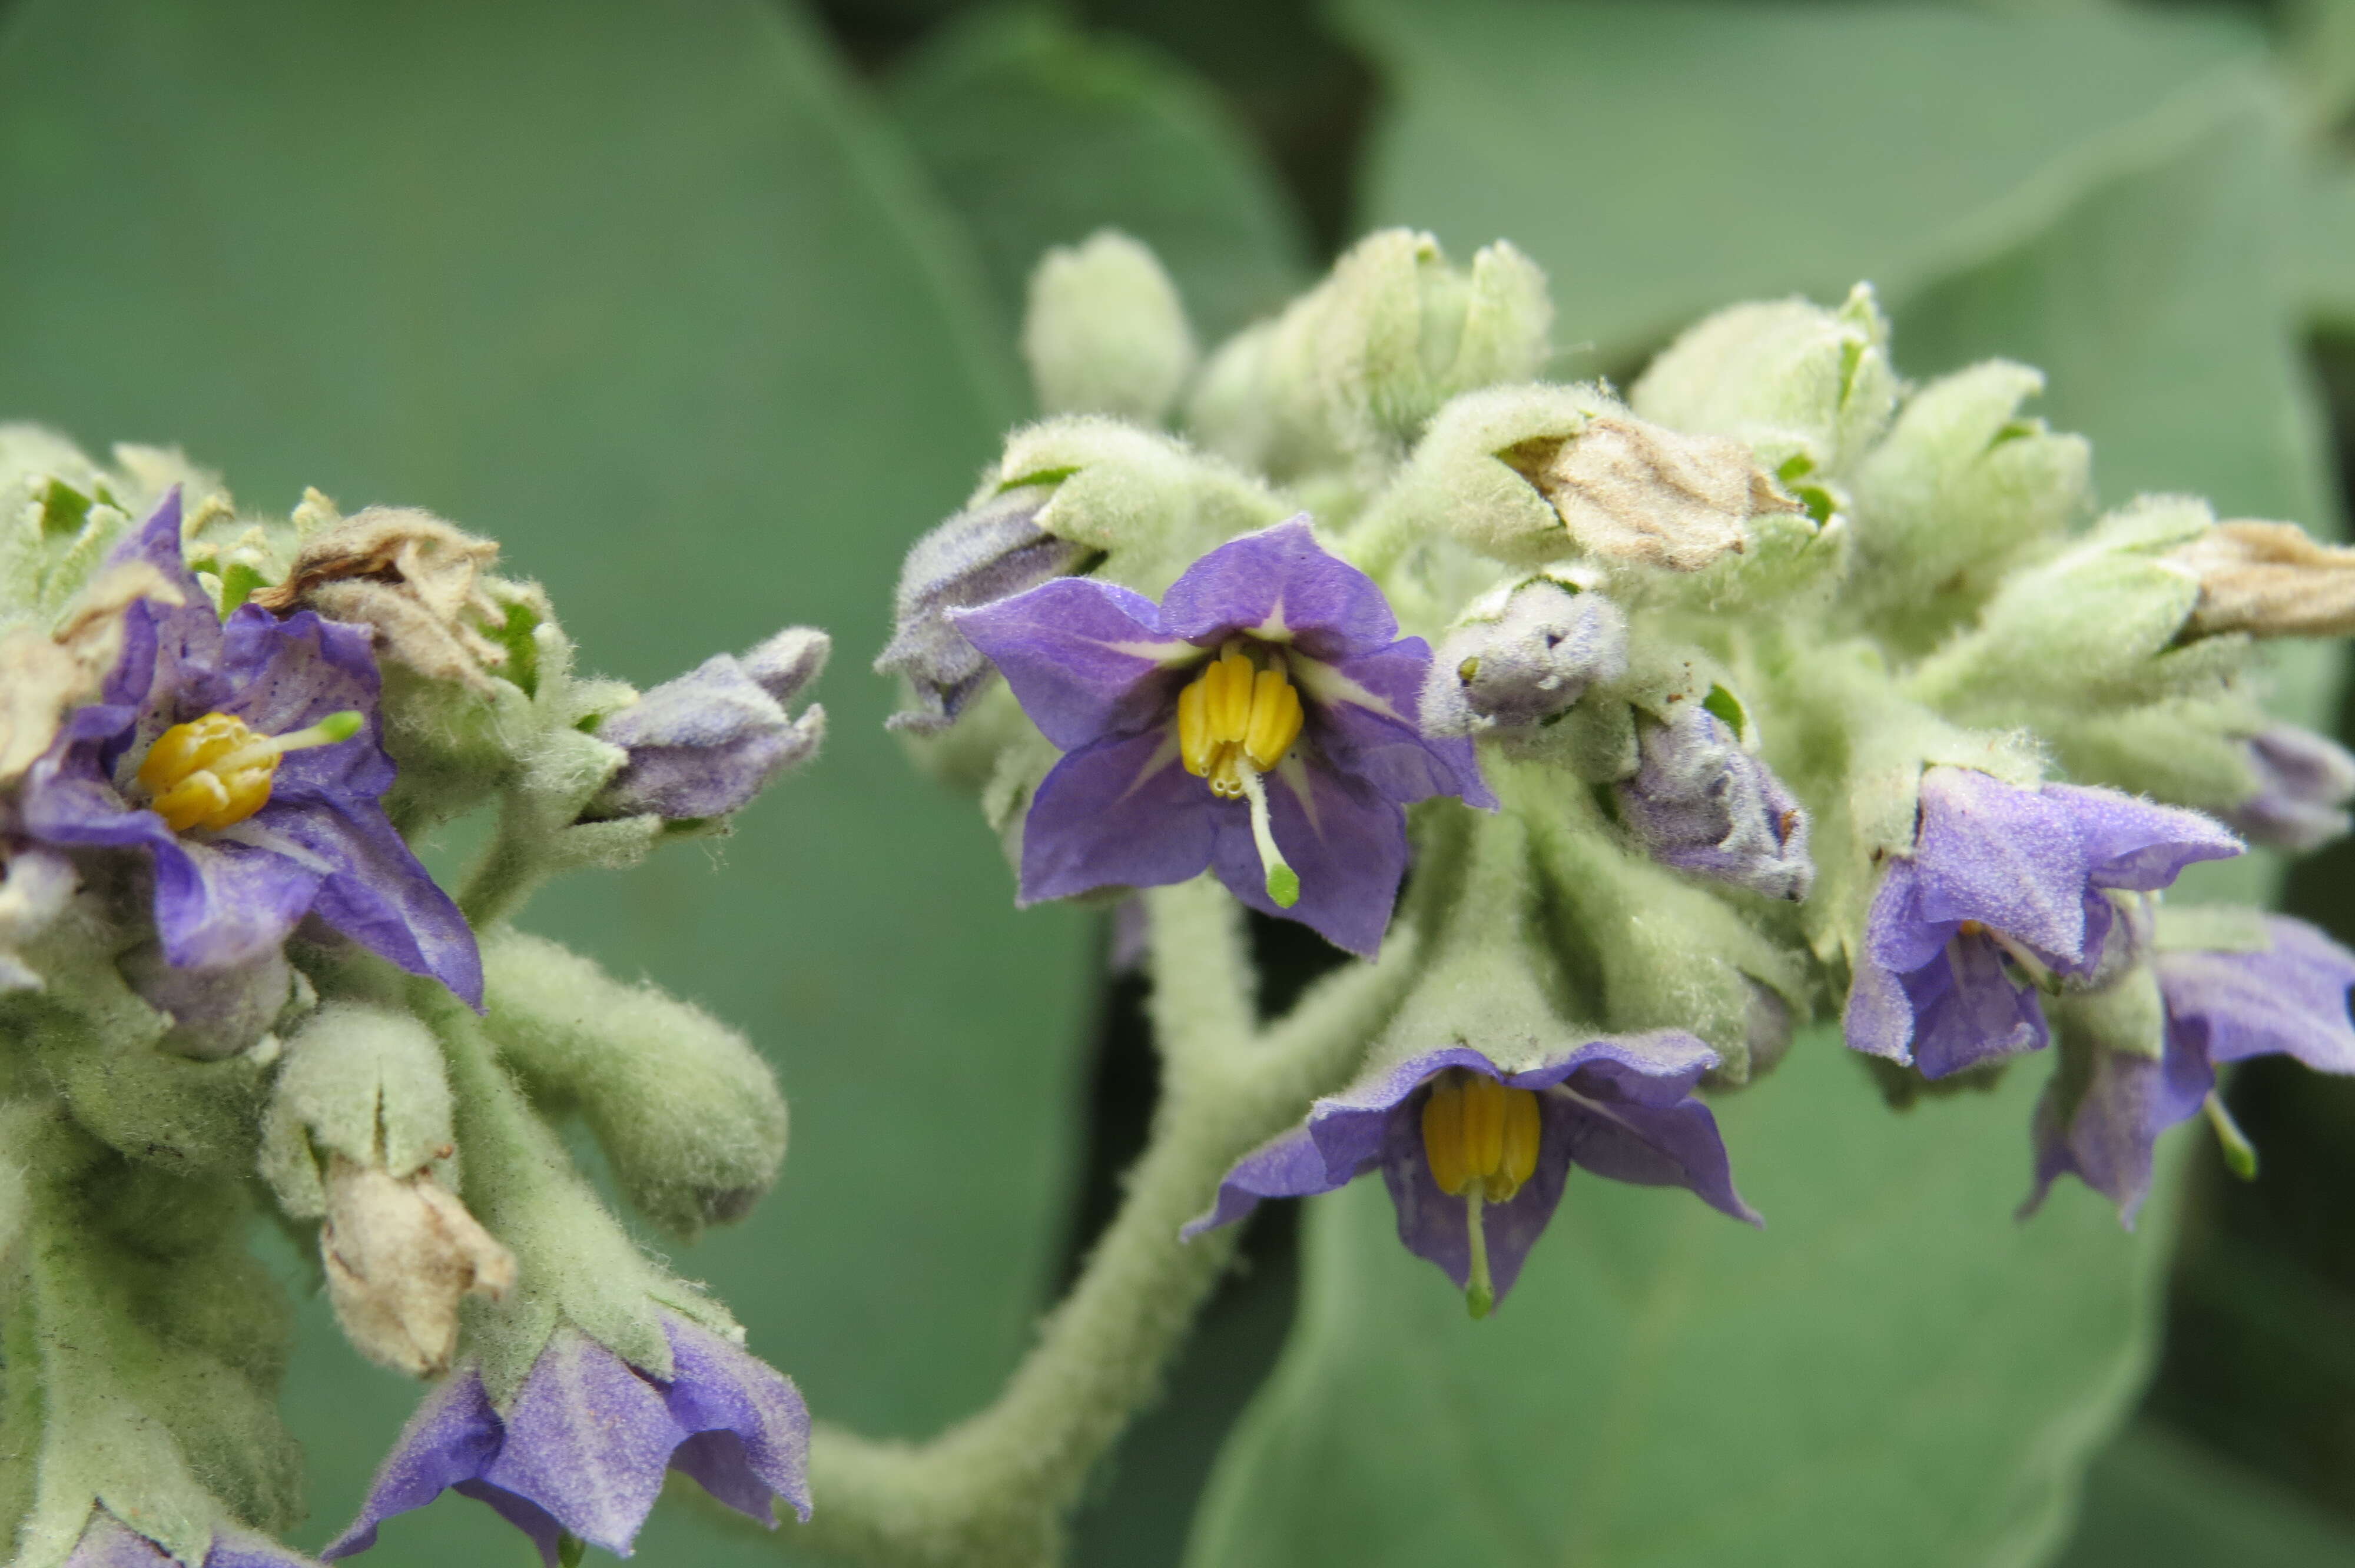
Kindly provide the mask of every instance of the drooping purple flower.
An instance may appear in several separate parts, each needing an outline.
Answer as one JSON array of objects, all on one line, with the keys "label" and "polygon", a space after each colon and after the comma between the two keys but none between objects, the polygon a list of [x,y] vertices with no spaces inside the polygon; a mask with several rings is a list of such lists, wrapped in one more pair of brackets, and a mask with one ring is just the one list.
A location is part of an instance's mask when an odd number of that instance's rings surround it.
[{"label": "drooping purple flower", "polygon": [[2215,1089],[2220,1065],[2261,1055],[2287,1054],[2317,1071],[2355,1075],[2355,1023],[2350,1023],[2349,991],[2355,983],[2355,956],[2306,922],[2271,915],[2263,921],[2269,945],[2261,950],[2160,950],[2154,959],[2167,1014],[2162,1054],[2158,1059],[2098,1046],[2075,1064],[2066,1062],[2044,1091],[2034,1119],[2035,1187],[2022,1212],[2032,1213],[2062,1173],[2075,1176],[2114,1201],[2129,1229],[2149,1189],[2156,1139],[2168,1128],[2198,1114]]},{"label": "drooping purple flower", "polygon": [[1656,861],[1777,898],[1802,900],[1812,888],[1815,872],[1808,852],[1809,821],[1796,800],[1763,761],[1744,748],[1730,726],[1696,703],[1678,710],[1668,724],[1638,719],[1638,771],[1614,787],[1623,818]]},{"label": "drooping purple flower", "polygon": [[1087,546],[1046,532],[1035,519],[1055,491],[1049,485],[1023,485],[954,514],[916,543],[904,563],[896,596],[894,634],[873,665],[879,673],[902,675],[916,705],[889,717],[888,727],[922,735],[946,729],[994,674],[993,666],[953,622],[953,611],[1005,599],[1079,569],[1093,552]]},{"label": "drooping purple flower", "polygon": [[2244,742],[2259,786],[2256,792],[2222,814],[2226,821],[2251,841],[2296,853],[2310,851],[2348,833],[2351,821],[2346,807],[2355,797],[2355,757],[2331,739],[2293,725],[2276,723]]},{"label": "drooping purple flower", "polygon": [[814,757],[824,736],[825,710],[814,704],[797,719],[787,716],[787,705],[822,672],[831,648],[825,632],[792,627],[741,656],[717,654],[690,673],[657,685],[601,724],[598,737],[627,749],[629,758],[594,801],[588,815],[605,820],[652,813],[674,821],[722,816],[742,807],[783,771]]},{"label": "drooping purple flower", "polygon": [[1060,578],[1008,599],[952,615],[954,625],[1004,673],[1027,714],[1065,755],[1039,787],[1025,821],[1020,897],[1024,905],[1103,888],[1180,883],[1209,868],[1247,906],[1304,922],[1343,948],[1370,956],[1379,947],[1408,858],[1403,804],[1443,794],[1493,807],[1467,739],[1427,736],[1417,717],[1431,652],[1419,638],[1400,639],[1389,605],[1372,579],[1319,548],[1305,517],[1225,543],[1192,565],[1157,605],[1133,591],[1091,579]]},{"label": "drooping purple flower", "polygon": [[1684,1187],[1729,1216],[1762,1223],[1733,1189],[1725,1147],[1710,1111],[1691,1091],[1720,1058],[1698,1039],[1678,1031],[1594,1039],[1547,1056],[1535,1067],[1508,1072],[1479,1051],[1459,1044],[1417,1054],[1315,1103],[1303,1123],[1241,1160],[1223,1179],[1212,1210],[1185,1227],[1186,1237],[1241,1220],[1263,1199],[1324,1193],[1379,1167],[1393,1200],[1402,1245],[1439,1267],[1469,1296],[1476,1316],[1507,1294],[1557,1205],[1572,1164],[1622,1182]]},{"label": "drooping purple flower", "polygon": [[[33,841],[64,848],[142,851],[154,865],[154,914],[165,958],[176,968],[241,966],[276,948],[307,914],[400,968],[437,979],[470,1003],[480,1005],[481,969],[472,929],[386,819],[379,800],[394,779],[377,712],[379,684],[368,630],[301,612],[283,621],[250,604],[220,621],[180,555],[180,504],[176,490],[112,560],[144,559],[182,592],[180,606],[144,599],[125,610],[123,650],[98,701],[70,712],[50,748],[26,774],[19,806],[19,830]],[[197,721],[217,725],[240,746],[297,739],[261,777],[264,802],[228,825],[174,828],[140,777],[159,740],[180,744]],[[357,733],[333,735],[356,714]],[[250,791],[250,775],[228,782]]]},{"label": "drooping purple flower", "polygon": [[[102,1507],[96,1508],[63,1568],[178,1568],[178,1562],[153,1541],[121,1522]],[[198,1568],[314,1568],[312,1559],[248,1531],[219,1529]]]},{"label": "drooping purple flower", "polygon": [[2147,892],[2165,887],[2190,863],[2237,855],[2243,846],[2222,826],[2197,813],[2157,805],[2109,789],[2051,784],[2022,789],[1970,768],[1941,765],[1923,774],[1914,853],[1890,860],[1870,906],[1843,1020],[1850,1047],[1915,1066],[1928,1078],[1943,1077],[1988,1060],[2043,1048],[2051,1038],[2036,987],[2049,978],[2086,980],[2099,969],[2117,914],[2105,891]]},{"label": "drooping purple flower", "polygon": [[781,1499],[805,1520],[810,1513],[806,1473],[809,1420],[803,1400],[792,1382],[739,1347],[700,1326],[667,1315],[663,1322],[674,1356],[674,1376],[666,1382],[638,1372],[602,1345],[567,1326],[551,1338],[504,1416],[493,1406],[474,1369],[464,1365],[429,1394],[378,1473],[357,1520],[321,1554],[330,1562],[368,1550],[384,1519],[424,1506],[448,1489],[482,1500],[530,1536],[551,1568],[565,1533],[625,1557],[660,1491],[666,1468],[681,1470],[719,1500],[765,1525],[774,1526],[773,1500]]}]

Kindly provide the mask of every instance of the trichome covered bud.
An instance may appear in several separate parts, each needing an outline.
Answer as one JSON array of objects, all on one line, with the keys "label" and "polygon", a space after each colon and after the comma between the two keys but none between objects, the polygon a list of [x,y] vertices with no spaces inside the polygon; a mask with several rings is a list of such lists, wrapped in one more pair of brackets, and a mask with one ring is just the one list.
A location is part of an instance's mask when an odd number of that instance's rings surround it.
[{"label": "trichome covered bud", "polygon": [[823,672],[831,641],[823,631],[792,627],[741,655],[716,654],[695,670],[653,688],[599,724],[597,737],[626,751],[627,758],[585,813],[592,821],[651,814],[674,821],[721,817],[745,805],[781,773],[815,757],[824,735],[825,709],[814,704],[796,719],[786,706]]},{"label": "trichome covered bud", "polygon": [[[1687,704],[1664,723],[1646,716],[1638,719],[1639,764],[1636,774],[1614,787],[1622,817],[1655,859],[1665,864],[1715,878],[1776,899],[1804,900],[1812,887],[1815,873],[1808,853],[1808,819],[1799,802],[1762,760],[1744,748],[1734,730],[1705,704]],[[1721,687],[1710,693],[1710,703],[1721,698]]]},{"label": "trichome covered bud", "polygon": [[1427,732],[1458,736],[1493,728],[1514,729],[1549,724],[1578,702],[1591,684],[1617,680],[1626,669],[1626,618],[1606,596],[1553,577],[1539,577],[1502,587],[1475,604],[1439,646],[1423,694],[1422,717]]},{"label": "trichome covered bud", "polygon": [[2200,593],[2188,628],[2196,636],[2243,630],[2255,636],[2343,636],[2355,631],[2355,549],[2320,544],[2294,524],[2248,521],[2224,522],[2170,554],[2169,562],[2197,578]]},{"label": "trichome covered bud", "polygon": [[1198,351],[1176,288],[1149,249],[1124,233],[1102,229],[1078,247],[1050,249],[1031,275],[1021,344],[1041,413],[1103,413],[1157,425],[1166,418],[1194,370]]}]

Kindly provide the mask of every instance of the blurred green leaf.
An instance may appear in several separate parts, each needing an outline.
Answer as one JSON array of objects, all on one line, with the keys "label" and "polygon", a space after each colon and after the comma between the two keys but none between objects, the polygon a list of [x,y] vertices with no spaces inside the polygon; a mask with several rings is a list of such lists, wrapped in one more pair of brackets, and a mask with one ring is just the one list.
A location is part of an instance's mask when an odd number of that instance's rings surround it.
[{"label": "blurred green leaf", "polygon": [[1694,318],[1732,300],[1801,291],[1835,298],[1866,277],[1901,302],[1911,286],[2038,232],[2086,183],[2198,111],[2213,77],[2238,69],[2264,46],[2255,26],[2221,10],[2085,7],[2044,14],[1927,5],[1537,5],[1526,0],[1459,0],[1442,7],[1399,0],[1339,0],[1337,17],[1386,71],[1391,111],[1375,133],[1362,218],[1432,229],[1459,251],[1509,236],[1552,273],[1564,344],[1593,345],[1579,373],[1613,369]]},{"label": "blurred green leaf", "polygon": [[1576,1178],[1508,1304],[1485,1324],[1467,1321],[1459,1292],[1399,1245],[1388,1195],[1371,1180],[1309,1206],[1302,1309],[1294,1343],[1216,1469],[1188,1560],[1205,1568],[1549,1562],[1591,1568],[2034,1563],[2065,1527],[2073,1476],[2144,1376],[2172,1213],[2167,1181],[2132,1237],[2096,1194],[2065,1184],[2029,1224],[2011,1218],[2030,1177],[2026,1131],[2041,1065],[2013,1071],[1995,1095],[1937,1097],[1894,1115],[1834,1033],[1816,1030],[1771,1078],[1717,1105],[1742,1192],[1768,1217],[1763,1234],[1730,1222],[1682,1192]]},{"label": "blurred green leaf", "polygon": [[[878,1433],[921,1435],[981,1404],[1025,1345],[1063,1229],[1089,955],[1084,923],[1070,911],[1013,912],[1008,870],[971,810],[921,781],[879,727],[892,694],[865,666],[880,643],[900,550],[960,498],[1019,398],[954,231],[883,122],[851,92],[795,12],[751,0],[276,5],[270,0],[33,0],[0,26],[0,411],[57,422],[85,439],[180,441],[257,503],[284,508],[314,482],[349,508],[377,501],[421,503],[504,540],[509,568],[545,581],[591,665],[647,684],[797,620],[828,626],[839,651],[821,693],[834,721],[826,757],[749,812],[735,838],[553,891],[527,922],[710,1006],[773,1054],[794,1101],[795,1141],[780,1191],[753,1218],[681,1258],[740,1308],[756,1349],[797,1376],[818,1413]],[[416,1391],[344,1351],[314,1303],[293,1377],[291,1418],[320,1469],[310,1542],[339,1527]],[[481,1506],[455,1499],[388,1527],[382,1563],[523,1562],[527,1550]],[[666,1515],[645,1538],[656,1561],[773,1563],[774,1553]]]},{"label": "blurred green leaf", "polygon": [[2355,1531],[2288,1491],[2147,1422],[2134,1427],[2089,1470],[2079,1531],[2057,1568],[2207,1568],[2224,1563],[2238,1568],[2355,1568]]},{"label": "blurred green leaf", "polygon": [[2318,158],[2307,173],[2299,204],[2295,266],[2297,297],[2318,328],[2339,336],[2355,335],[2355,162],[2342,157]]},{"label": "blurred green leaf", "polygon": [[1297,221],[1266,162],[1211,86],[1174,58],[1132,38],[1084,33],[1050,10],[1023,5],[978,10],[943,28],[894,75],[888,101],[941,191],[971,228],[1007,325],[1019,324],[1029,273],[1046,248],[1076,242],[1103,227],[1119,228],[1151,246],[1176,280],[1205,346],[1283,302],[1305,282],[1305,244]]}]

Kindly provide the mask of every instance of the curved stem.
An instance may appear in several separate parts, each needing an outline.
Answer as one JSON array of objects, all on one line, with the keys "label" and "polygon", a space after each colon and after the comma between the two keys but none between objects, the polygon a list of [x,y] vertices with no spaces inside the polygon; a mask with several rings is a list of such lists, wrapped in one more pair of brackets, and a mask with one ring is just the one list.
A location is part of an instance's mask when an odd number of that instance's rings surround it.
[{"label": "curved stem", "polygon": [[876,1562],[964,1567],[1050,1563],[1059,1555],[1066,1518],[1091,1472],[1138,1409],[1157,1393],[1163,1371],[1234,1251],[1231,1230],[1181,1243],[1178,1230],[1208,1207],[1220,1178],[1237,1158],[1298,1119],[1309,1100],[1348,1073],[1392,1004],[1413,959],[1412,933],[1396,930],[1380,964],[1357,966],[1327,979],[1280,1025],[1263,1033],[1252,1029],[1241,930],[1231,902],[1215,885],[1194,885],[1153,895],[1154,1012],[1164,1061],[1164,1091],[1146,1152],[1128,1175],[1126,1198],[1068,1298],[1044,1321],[1039,1341],[992,1406],[922,1446],[879,1443],[821,1426],[812,1450],[816,1518],[788,1539]]},{"label": "curved stem", "polygon": [[513,918],[543,881],[543,867],[529,842],[531,835],[525,822],[529,810],[517,792],[511,790],[503,799],[494,840],[473,867],[456,901],[470,925],[479,931]]}]

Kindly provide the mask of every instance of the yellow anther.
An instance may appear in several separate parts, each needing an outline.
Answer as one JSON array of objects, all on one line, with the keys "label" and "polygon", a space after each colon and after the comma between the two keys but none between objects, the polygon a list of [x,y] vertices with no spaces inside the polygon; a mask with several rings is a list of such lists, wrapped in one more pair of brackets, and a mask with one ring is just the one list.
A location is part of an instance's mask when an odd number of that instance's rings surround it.
[{"label": "yellow anther", "polygon": [[1259,671],[1254,683],[1250,717],[1242,746],[1253,765],[1264,773],[1279,764],[1302,729],[1305,713],[1297,689],[1290,684],[1284,671],[1273,667]]},{"label": "yellow anther", "polygon": [[1188,772],[1198,777],[1206,777],[1216,761],[1218,747],[1209,733],[1207,708],[1207,675],[1187,684],[1179,693],[1178,704],[1178,725],[1181,760]]},{"label": "yellow anther", "polygon": [[1270,771],[1281,762],[1299,736],[1305,717],[1300,695],[1279,662],[1263,669],[1236,643],[1209,662],[1178,694],[1177,721],[1180,758],[1189,773],[1206,779],[1213,793],[1224,799],[1242,799],[1247,792],[1239,769],[1245,759],[1258,772]]},{"label": "yellow anther", "polygon": [[1422,1127],[1426,1157],[1435,1182],[1450,1196],[1462,1196],[1477,1187],[1486,1202],[1508,1202],[1535,1171],[1541,1130],[1540,1112],[1535,1092],[1506,1086],[1484,1075],[1451,1067],[1435,1081],[1423,1111]]},{"label": "yellow anther", "polygon": [[278,737],[260,734],[234,716],[216,712],[165,730],[150,747],[137,772],[137,783],[151,795],[151,806],[176,832],[229,827],[250,818],[268,803],[281,758],[288,751],[339,742],[357,733],[364,722],[357,712],[337,713],[301,731]]},{"label": "yellow anther", "polygon": [[1209,734],[1219,743],[1240,743],[1245,738],[1250,722],[1255,670],[1251,661],[1239,648],[1231,647],[1207,668],[1202,678],[1205,686]]}]

